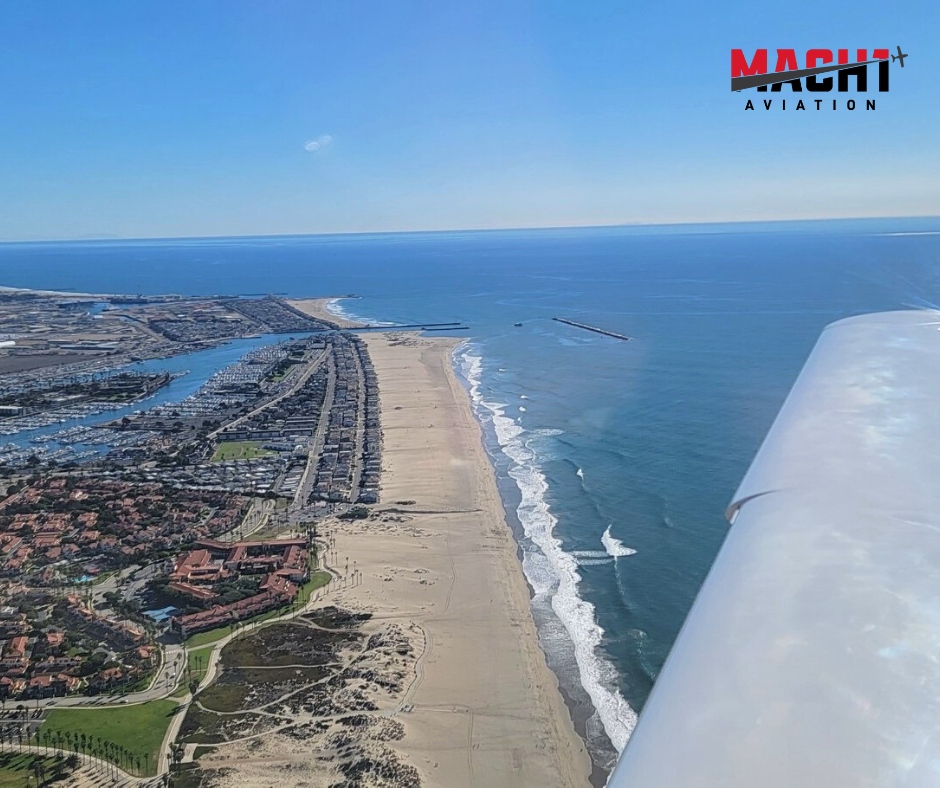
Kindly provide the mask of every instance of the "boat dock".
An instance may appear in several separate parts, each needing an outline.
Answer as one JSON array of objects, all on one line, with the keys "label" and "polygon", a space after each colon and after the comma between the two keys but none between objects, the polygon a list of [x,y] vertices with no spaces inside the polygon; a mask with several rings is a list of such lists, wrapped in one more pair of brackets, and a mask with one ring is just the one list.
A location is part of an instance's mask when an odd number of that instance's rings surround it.
[{"label": "boat dock", "polygon": [[554,317],[553,320],[574,327],[582,329],[624,341],[629,341],[631,337],[593,326],[585,324],[559,317]]}]

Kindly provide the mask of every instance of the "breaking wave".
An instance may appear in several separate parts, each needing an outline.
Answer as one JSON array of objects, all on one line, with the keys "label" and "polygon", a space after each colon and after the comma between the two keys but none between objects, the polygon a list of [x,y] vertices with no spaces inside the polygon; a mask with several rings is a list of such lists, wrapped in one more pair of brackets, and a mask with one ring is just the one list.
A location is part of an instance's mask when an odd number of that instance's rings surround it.
[{"label": "breaking wave", "polygon": [[596,713],[606,734],[618,752],[622,751],[636,723],[637,715],[617,689],[617,673],[613,665],[597,653],[604,633],[597,622],[593,605],[579,596],[578,589],[581,578],[577,571],[580,562],[610,562],[609,551],[583,551],[581,556],[564,551],[560,540],[553,535],[556,520],[545,498],[548,486],[533,444],[547,436],[561,434],[558,430],[526,430],[505,414],[506,404],[487,401],[481,391],[482,358],[474,354],[468,345],[462,345],[455,352],[454,360],[464,378],[468,381],[475,412],[482,422],[491,424],[501,450],[512,463],[508,472],[522,495],[516,511],[525,535],[542,554],[533,558],[531,551],[523,550],[523,569],[536,596],[547,596],[555,613],[564,626],[574,647],[580,682],[590,697]]},{"label": "breaking wave", "polygon": [[615,558],[620,557],[634,555],[637,551],[624,545],[620,540],[611,535],[611,526],[609,525],[602,535],[601,540],[608,555]]},{"label": "breaking wave", "polygon": [[326,311],[330,314],[342,319],[354,322],[376,326],[393,326],[398,325],[394,322],[382,321],[376,321],[370,318],[355,314],[346,307],[343,302],[344,298],[332,298],[327,301],[325,305]]}]

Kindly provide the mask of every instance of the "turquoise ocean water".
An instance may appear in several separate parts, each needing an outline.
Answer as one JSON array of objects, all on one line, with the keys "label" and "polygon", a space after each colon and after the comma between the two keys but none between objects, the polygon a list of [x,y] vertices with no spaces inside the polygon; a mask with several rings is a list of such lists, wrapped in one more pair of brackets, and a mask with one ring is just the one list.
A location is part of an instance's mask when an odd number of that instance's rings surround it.
[{"label": "turquoise ocean water", "polygon": [[[0,245],[0,285],[126,293],[342,295],[355,292],[362,298],[337,302],[338,309],[369,320],[405,323],[463,321],[471,327],[454,363],[472,393],[534,595],[533,605],[546,652],[599,765],[605,766],[624,742],[727,530],[722,513],[822,328],[835,319],[862,312],[940,304],[940,218],[832,222],[593,229]],[[231,361],[239,346],[230,346],[192,359],[173,358],[173,369],[197,369],[198,375],[178,380],[161,398],[190,393],[200,377]],[[554,315],[597,325],[635,338],[626,343],[552,322]]]}]

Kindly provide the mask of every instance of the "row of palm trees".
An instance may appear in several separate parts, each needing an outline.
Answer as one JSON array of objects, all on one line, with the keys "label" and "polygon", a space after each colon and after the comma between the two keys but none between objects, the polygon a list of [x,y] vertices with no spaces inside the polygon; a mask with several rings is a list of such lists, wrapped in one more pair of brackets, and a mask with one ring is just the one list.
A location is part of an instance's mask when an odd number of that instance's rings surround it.
[{"label": "row of palm trees", "polygon": [[118,778],[117,768],[134,775],[143,776],[149,769],[149,753],[144,753],[142,757],[122,746],[101,738],[82,733],[58,730],[54,731],[37,729],[32,743],[28,727],[19,725],[14,728],[8,726],[0,727],[0,753],[7,747],[14,749],[17,745],[21,748],[25,745],[43,746],[46,755],[52,750],[60,754],[63,750],[75,752],[84,757],[94,758],[107,764],[106,768],[114,779]]}]

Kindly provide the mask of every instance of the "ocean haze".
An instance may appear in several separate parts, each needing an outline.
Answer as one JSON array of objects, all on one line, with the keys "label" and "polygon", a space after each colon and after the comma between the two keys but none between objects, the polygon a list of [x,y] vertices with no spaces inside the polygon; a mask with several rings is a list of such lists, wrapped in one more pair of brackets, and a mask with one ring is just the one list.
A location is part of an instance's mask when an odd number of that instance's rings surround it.
[{"label": "ocean haze", "polygon": [[[521,549],[545,643],[599,761],[611,756],[610,742],[622,746],[728,528],[722,513],[824,325],[851,314],[909,307],[932,307],[940,301],[940,218],[773,224],[214,239],[0,245],[0,285],[98,292],[212,294],[286,293],[295,296],[362,296],[337,305],[348,314],[376,321],[407,323],[460,321],[471,327],[454,361],[472,392]],[[556,315],[632,336],[628,343],[554,322]]]}]

